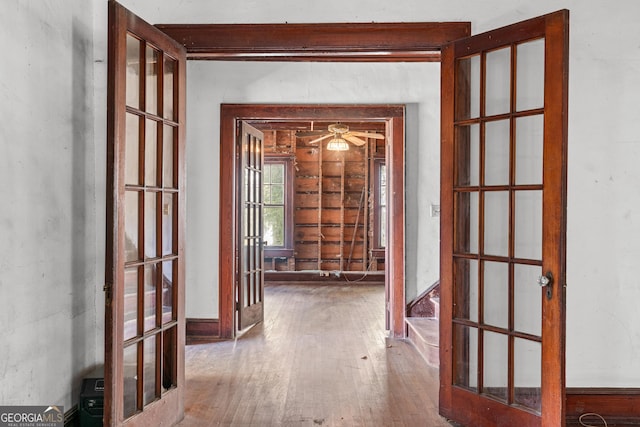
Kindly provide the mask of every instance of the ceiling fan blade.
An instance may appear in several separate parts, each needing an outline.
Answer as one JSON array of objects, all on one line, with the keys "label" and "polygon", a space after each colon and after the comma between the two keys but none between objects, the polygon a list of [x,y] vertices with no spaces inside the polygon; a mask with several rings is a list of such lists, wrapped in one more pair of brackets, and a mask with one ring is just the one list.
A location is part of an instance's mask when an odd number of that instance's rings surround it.
[{"label": "ceiling fan blade", "polygon": [[296,137],[306,137],[317,136],[321,135],[326,134],[326,130],[319,130],[315,131],[296,131]]},{"label": "ceiling fan blade", "polygon": [[350,131],[349,134],[357,136],[362,137],[377,139],[386,139],[383,135],[375,133],[363,132],[354,131]]},{"label": "ceiling fan blade", "polygon": [[325,139],[333,136],[333,134],[328,134],[321,137],[308,142],[308,144],[314,144],[321,141]]},{"label": "ceiling fan blade", "polygon": [[346,133],[348,134],[342,134],[343,138],[357,146],[361,146],[366,144],[366,141],[357,137],[350,133]]}]

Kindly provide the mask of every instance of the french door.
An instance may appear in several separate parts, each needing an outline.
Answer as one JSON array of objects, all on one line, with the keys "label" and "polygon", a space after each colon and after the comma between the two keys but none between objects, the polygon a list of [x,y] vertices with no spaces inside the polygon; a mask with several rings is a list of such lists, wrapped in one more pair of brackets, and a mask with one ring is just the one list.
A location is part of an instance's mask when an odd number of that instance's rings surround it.
[{"label": "french door", "polygon": [[467,426],[565,426],[565,260],[568,52],[568,11],[564,10],[454,42],[442,50],[441,245],[441,379],[440,410],[443,416]]},{"label": "french door", "polygon": [[239,185],[237,190],[240,194],[237,199],[240,204],[238,208],[241,217],[239,223],[240,231],[237,247],[240,252],[237,257],[238,265],[238,272],[236,280],[236,298],[238,329],[241,330],[263,320],[264,314],[264,283],[263,204],[263,133],[246,122],[242,121],[239,125],[237,142],[240,159],[239,166]]},{"label": "french door", "polygon": [[109,426],[128,425],[158,426],[175,424],[183,418],[184,362],[184,232],[185,204],[184,183],[185,71],[186,59],[183,47],[115,2],[109,1],[108,109],[107,216],[105,347],[105,395],[104,424]]}]

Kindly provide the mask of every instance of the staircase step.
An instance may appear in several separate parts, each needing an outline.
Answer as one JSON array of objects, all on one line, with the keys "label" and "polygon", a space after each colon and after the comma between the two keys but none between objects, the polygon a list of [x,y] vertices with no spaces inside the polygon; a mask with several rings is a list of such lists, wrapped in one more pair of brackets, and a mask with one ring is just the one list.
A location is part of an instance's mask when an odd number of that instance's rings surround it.
[{"label": "staircase step", "polygon": [[412,342],[418,351],[430,366],[439,367],[439,321],[435,318],[413,317],[406,318],[408,340]]},{"label": "staircase step", "polygon": [[433,308],[434,316],[437,319],[439,319],[440,309],[440,298],[438,297],[432,297],[431,299],[430,297],[430,302]]}]

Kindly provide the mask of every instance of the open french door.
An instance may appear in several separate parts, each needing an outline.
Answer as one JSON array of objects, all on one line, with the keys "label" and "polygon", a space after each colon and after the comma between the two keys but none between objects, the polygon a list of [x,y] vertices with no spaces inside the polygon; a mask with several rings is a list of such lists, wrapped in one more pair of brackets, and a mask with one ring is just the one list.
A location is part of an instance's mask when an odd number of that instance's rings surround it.
[{"label": "open french door", "polygon": [[450,43],[442,50],[441,303],[441,378],[440,411],[443,416],[467,426],[539,426],[556,427],[565,425],[565,265],[568,54],[568,11],[564,10]]},{"label": "open french door", "polygon": [[184,348],[185,336],[184,313],[184,252],[185,212],[184,173],[185,85],[186,55],[183,47],[115,2],[109,1],[107,180],[107,216],[105,346],[105,390],[104,424],[109,426],[132,425],[157,426],[175,424],[184,417]]},{"label": "open french door", "polygon": [[236,258],[238,262],[238,272],[236,280],[236,293],[238,329],[242,330],[264,319],[264,261],[263,222],[263,143],[264,137],[263,133],[243,120],[238,126],[237,151],[240,157],[239,166],[239,176],[237,182],[241,183],[237,188],[239,205],[238,210],[240,217],[239,225],[240,229],[239,240],[237,247],[240,252]]}]

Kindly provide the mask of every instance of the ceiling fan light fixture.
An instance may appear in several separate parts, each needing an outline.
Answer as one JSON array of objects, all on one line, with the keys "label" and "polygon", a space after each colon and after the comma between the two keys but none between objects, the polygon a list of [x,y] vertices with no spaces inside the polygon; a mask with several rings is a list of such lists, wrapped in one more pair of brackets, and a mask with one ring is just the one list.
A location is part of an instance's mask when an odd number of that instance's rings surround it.
[{"label": "ceiling fan light fixture", "polygon": [[327,147],[328,150],[333,151],[345,151],[349,150],[349,145],[346,140],[338,136],[336,136],[328,142]]}]

